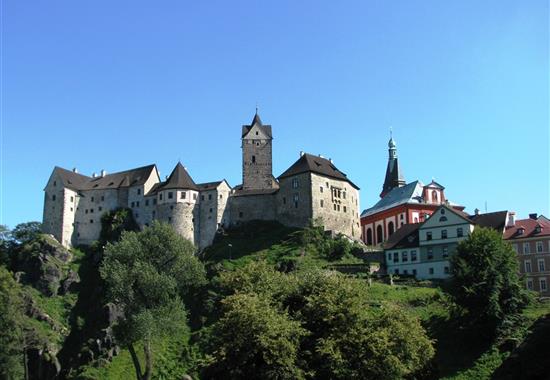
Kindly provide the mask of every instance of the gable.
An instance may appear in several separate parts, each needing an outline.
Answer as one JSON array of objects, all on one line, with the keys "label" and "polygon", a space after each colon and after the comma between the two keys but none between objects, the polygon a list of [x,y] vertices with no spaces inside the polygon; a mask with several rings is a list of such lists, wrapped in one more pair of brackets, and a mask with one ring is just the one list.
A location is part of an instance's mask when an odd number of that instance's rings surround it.
[{"label": "gable", "polygon": [[243,139],[249,140],[254,139],[262,139],[264,140],[272,138],[270,137],[269,137],[264,128],[264,127],[257,124],[254,124],[243,137]]},{"label": "gable", "polygon": [[473,224],[471,221],[467,220],[462,216],[456,213],[448,207],[440,207],[423,223],[420,229],[424,229],[458,225]]}]

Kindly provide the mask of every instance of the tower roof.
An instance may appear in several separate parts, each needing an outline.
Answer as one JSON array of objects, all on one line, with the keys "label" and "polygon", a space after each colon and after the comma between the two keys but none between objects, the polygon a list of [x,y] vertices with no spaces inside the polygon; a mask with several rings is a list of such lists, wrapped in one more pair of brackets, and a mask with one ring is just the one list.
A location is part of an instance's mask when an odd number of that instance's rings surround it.
[{"label": "tower roof", "polygon": [[199,190],[199,189],[187,171],[181,163],[182,162],[178,162],[178,163],[172,172],[167,180],[162,186],[162,190],[169,189],[186,189]]},{"label": "tower roof", "polygon": [[391,135],[388,145],[389,156],[385,178],[382,191],[379,197],[383,198],[387,194],[394,188],[404,186],[406,182],[398,161],[396,143]]},{"label": "tower roof", "polygon": [[242,138],[244,138],[250,131],[254,126],[257,126],[266,135],[270,138],[272,138],[272,129],[271,125],[263,125],[263,124],[257,110],[254,116],[250,125],[243,125],[242,128]]}]

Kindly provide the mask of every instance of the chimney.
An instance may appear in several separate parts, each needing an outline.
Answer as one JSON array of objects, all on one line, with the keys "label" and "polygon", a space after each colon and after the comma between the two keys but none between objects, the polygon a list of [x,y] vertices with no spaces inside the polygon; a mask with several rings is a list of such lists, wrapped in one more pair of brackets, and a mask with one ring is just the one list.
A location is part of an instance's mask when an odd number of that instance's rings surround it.
[{"label": "chimney", "polygon": [[476,216],[479,215],[480,215],[480,211],[477,207],[474,211],[474,212]]},{"label": "chimney", "polygon": [[304,156],[305,152],[304,154],[304,151],[300,151],[300,157]]},{"label": "chimney", "polygon": [[515,226],[516,218],[516,214],[514,211],[510,211],[509,213],[508,211],[508,216],[507,220],[506,227],[510,228]]},{"label": "chimney", "polygon": [[78,173],[78,171],[76,167],[75,167],[71,170],[75,173]]},{"label": "chimney", "polygon": [[96,178],[97,176],[97,175],[94,171],[92,174],[92,178]]},{"label": "chimney", "polygon": [[319,154],[318,156],[321,158],[324,158],[323,155]]},{"label": "chimney", "polygon": [[106,175],[106,171],[103,169],[102,168],[100,176],[103,177]]},{"label": "chimney", "polygon": [[537,220],[538,214],[536,213],[530,213],[529,216],[530,219]]},{"label": "chimney", "polygon": [[332,165],[333,161],[332,158],[329,158],[329,161]]}]

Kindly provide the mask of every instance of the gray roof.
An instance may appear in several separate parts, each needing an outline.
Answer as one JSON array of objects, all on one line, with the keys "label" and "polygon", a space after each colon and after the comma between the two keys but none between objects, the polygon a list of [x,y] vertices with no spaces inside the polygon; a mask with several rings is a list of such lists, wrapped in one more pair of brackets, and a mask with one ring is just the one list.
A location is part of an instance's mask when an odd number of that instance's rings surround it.
[{"label": "gray roof", "polygon": [[469,218],[471,220],[476,224],[482,227],[488,227],[496,230],[502,233],[505,228],[507,219],[508,211],[497,211],[499,212],[494,212],[475,215],[470,215]]},{"label": "gray roof", "polygon": [[179,161],[168,178],[166,182],[161,185],[158,190],[177,189],[183,189],[200,190],[197,186],[182,164]]},{"label": "gray roof", "polygon": [[242,187],[240,188],[236,188],[234,192],[233,191],[233,196],[237,197],[242,196],[247,196],[264,195],[268,195],[276,193],[279,189],[278,188],[264,189],[251,189],[243,190]]},{"label": "gray roof", "polygon": [[292,165],[278,177],[280,179],[302,173],[311,172],[328,177],[346,181],[353,187],[359,191],[359,187],[355,185],[352,181],[347,178],[346,174],[340,171],[330,160],[317,156],[305,153]]},{"label": "gray roof", "polygon": [[385,178],[383,186],[382,192],[383,196],[396,187],[403,186],[406,182],[399,164],[398,158],[390,158],[388,162]]},{"label": "gray roof", "polygon": [[392,234],[384,244],[384,249],[408,248],[415,247],[419,246],[419,233],[418,233],[421,223],[410,223],[402,225],[394,234]]},{"label": "gray roof", "polygon": [[422,196],[423,194],[423,184],[418,180],[401,187],[395,187],[381,199],[372,207],[367,209],[362,212],[361,217],[367,216],[381,211],[389,209],[402,204],[411,203],[420,204],[423,200]]},{"label": "gray roof", "polygon": [[136,186],[143,185],[155,169],[156,171],[156,166],[153,164],[147,166],[115,173],[104,175],[106,176],[89,177],[57,167],[54,168],[54,173],[57,173],[62,180],[65,186],[74,190],[115,189],[123,187]]},{"label": "gray roof", "polygon": [[203,183],[197,184],[197,187],[202,191],[207,190],[211,190],[217,188],[221,183],[225,181],[226,183],[225,179],[223,180],[218,181]]},{"label": "gray roof", "polygon": [[272,129],[271,125],[263,125],[259,115],[256,111],[256,113],[250,125],[243,125],[242,128],[242,138],[244,138],[249,132],[252,127],[257,124],[260,129],[270,138],[272,138]]}]

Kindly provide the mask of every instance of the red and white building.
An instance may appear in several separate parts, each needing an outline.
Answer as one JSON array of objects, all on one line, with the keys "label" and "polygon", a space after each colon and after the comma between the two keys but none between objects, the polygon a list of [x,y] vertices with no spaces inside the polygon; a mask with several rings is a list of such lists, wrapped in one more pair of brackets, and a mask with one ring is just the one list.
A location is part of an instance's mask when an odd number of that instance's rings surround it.
[{"label": "red and white building", "polygon": [[462,211],[465,207],[453,204],[447,200],[443,186],[433,180],[429,184],[425,185],[418,180],[407,184],[406,183],[398,162],[396,145],[392,137],[388,142],[389,151],[389,157],[383,189],[380,195],[381,199],[372,207],[363,211],[361,215],[362,239],[366,245],[377,245],[382,243],[404,224],[425,222],[426,216],[430,215],[442,204],[446,204],[457,210]]}]

